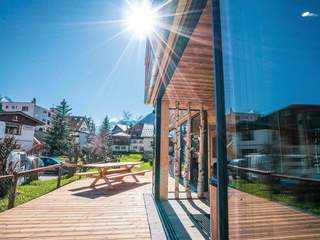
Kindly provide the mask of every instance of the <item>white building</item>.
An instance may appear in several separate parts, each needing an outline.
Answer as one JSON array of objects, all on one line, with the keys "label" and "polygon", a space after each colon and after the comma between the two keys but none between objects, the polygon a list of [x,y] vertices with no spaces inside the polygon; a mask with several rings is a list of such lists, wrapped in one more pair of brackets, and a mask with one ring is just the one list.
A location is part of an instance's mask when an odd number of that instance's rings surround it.
[{"label": "white building", "polygon": [[143,153],[144,151],[144,143],[143,138],[131,138],[130,141],[130,152],[139,153]]},{"label": "white building", "polygon": [[13,136],[17,142],[18,148],[22,150],[27,151],[31,150],[33,146],[34,134],[36,127],[44,125],[44,123],[22,112],[17,112],[12,111],[8,112],[0,112],[0,142],[7,136]]},{"label": "white building", "polygon": [[130,150],[130,135],[126,133],[122,132],[117,132],[119,133],[112,134],[112,151],[115,153],[128,153]]},{"label": "white building", "polygon": [[45,123],[45,125],[36,127],[36,130],[43,131],[47,131],[51,124],[51,120],[52,112],[49,110],[36,104],[36,99],[34,99],[30,102],[23,102],[3,101],[2,104],[2,110],[6,112],[13,112],[20,111],[44,123]]},{"label": "white building", "polygon": [[88,143],[88,138],[90,134],[90,132],[88,122],[86,117],[82,116],[71,116],[70,119],[71,128],[72,128],[74,134],[75,140],[76,143],[80,145],[80,147]]},{"label": "white building", "polygon": [[154,125],[150,124],[144,124],[143,127],[141,135],[142,139],[143,137],[144,159],[152,159],[153,155],[154,139]]}]

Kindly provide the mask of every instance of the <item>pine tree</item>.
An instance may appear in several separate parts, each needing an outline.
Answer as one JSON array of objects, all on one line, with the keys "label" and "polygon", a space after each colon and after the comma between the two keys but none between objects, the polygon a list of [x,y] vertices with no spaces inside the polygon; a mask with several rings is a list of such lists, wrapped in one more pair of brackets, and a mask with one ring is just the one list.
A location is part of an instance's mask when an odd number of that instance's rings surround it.
[{"label": "pine tree", "polygon": [[112,140],[110,134],[110,124],[109,119],[107,114],[104,120],[100,129],[100,137],[103,148],[104,156],[105,161],[107,158],[112,158]]},{"label": "pine tree", "polygon": [[52,119],[52,126],[49,130],[45,140],[46,144],[49,154],[59,155],[60,154],[67,154],[73,144],[73,138],[69,118],[72,110],[67,103],[64,98],[59,105],[55,109]]},{"label": "pine tree", "polygon": [[89,128],[90,134],[90,135],[94,136],[92,135],[95,135],[96,127],[94,122],[92,118],[90,117],[86,117],[86,120]]}]

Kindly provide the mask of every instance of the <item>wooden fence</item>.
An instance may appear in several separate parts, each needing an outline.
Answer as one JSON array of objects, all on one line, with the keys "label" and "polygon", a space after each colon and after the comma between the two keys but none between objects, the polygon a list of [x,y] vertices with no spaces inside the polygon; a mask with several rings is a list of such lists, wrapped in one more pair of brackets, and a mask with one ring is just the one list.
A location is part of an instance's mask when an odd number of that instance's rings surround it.
[{"label": "wooden fence", "polygon": [[8,209],[15,207],[16,191],[18,183],[18,179],[21,177],[26,177],[41,173],[49,170],[53,170],[57,169],[58,174],[57,175],[57,183],[56,188],[59,188],[61,185],[61,180],[63,168],[75,168],[79,167],[79,166],[75,164],[65,163],[60,163],[62,164],[57,164],[49,166],[23,171],[17,172],[13,172],[12,174],[8,175],[0,176],[0,183],[1,185],[4,181],[9,182],[8,195]]}]

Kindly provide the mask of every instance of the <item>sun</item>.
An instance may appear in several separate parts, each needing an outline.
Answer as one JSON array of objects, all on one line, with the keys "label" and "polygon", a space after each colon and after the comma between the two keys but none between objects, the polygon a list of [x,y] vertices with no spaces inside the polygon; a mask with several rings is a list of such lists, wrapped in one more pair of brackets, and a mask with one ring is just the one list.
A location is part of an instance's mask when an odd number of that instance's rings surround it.
[{"label": "sun", "polygon": [[149,1],[139,1],[141,2],[131,3],[127,12],[126,11],[125,22],[126,26],[130,32],[134,34],[136,37],[141,38],[145,38],[149,36],[154,31],[156,23],[156,12],[153,10]]}]

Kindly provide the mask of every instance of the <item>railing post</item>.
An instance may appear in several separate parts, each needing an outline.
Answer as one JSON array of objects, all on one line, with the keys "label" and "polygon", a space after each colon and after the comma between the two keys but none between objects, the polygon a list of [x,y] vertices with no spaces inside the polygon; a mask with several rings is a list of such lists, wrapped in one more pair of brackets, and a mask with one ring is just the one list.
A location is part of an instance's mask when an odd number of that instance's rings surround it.
[{"label": "railing post", "polygon": [[11,184],[8,196],[8,209],[9,209],[13,208],[15,204],[16,192],[17,183],[18,181],[18,177],[19,177],[17,172],[13,172],[13,177],[11,181]]},{"label": "railing post", "polygon": [[60,166],[58,168],[58,176],[57,183],[57,187],[58,189],[61,185],[61,181],[62,171],[62,164],[60,164]]}]

